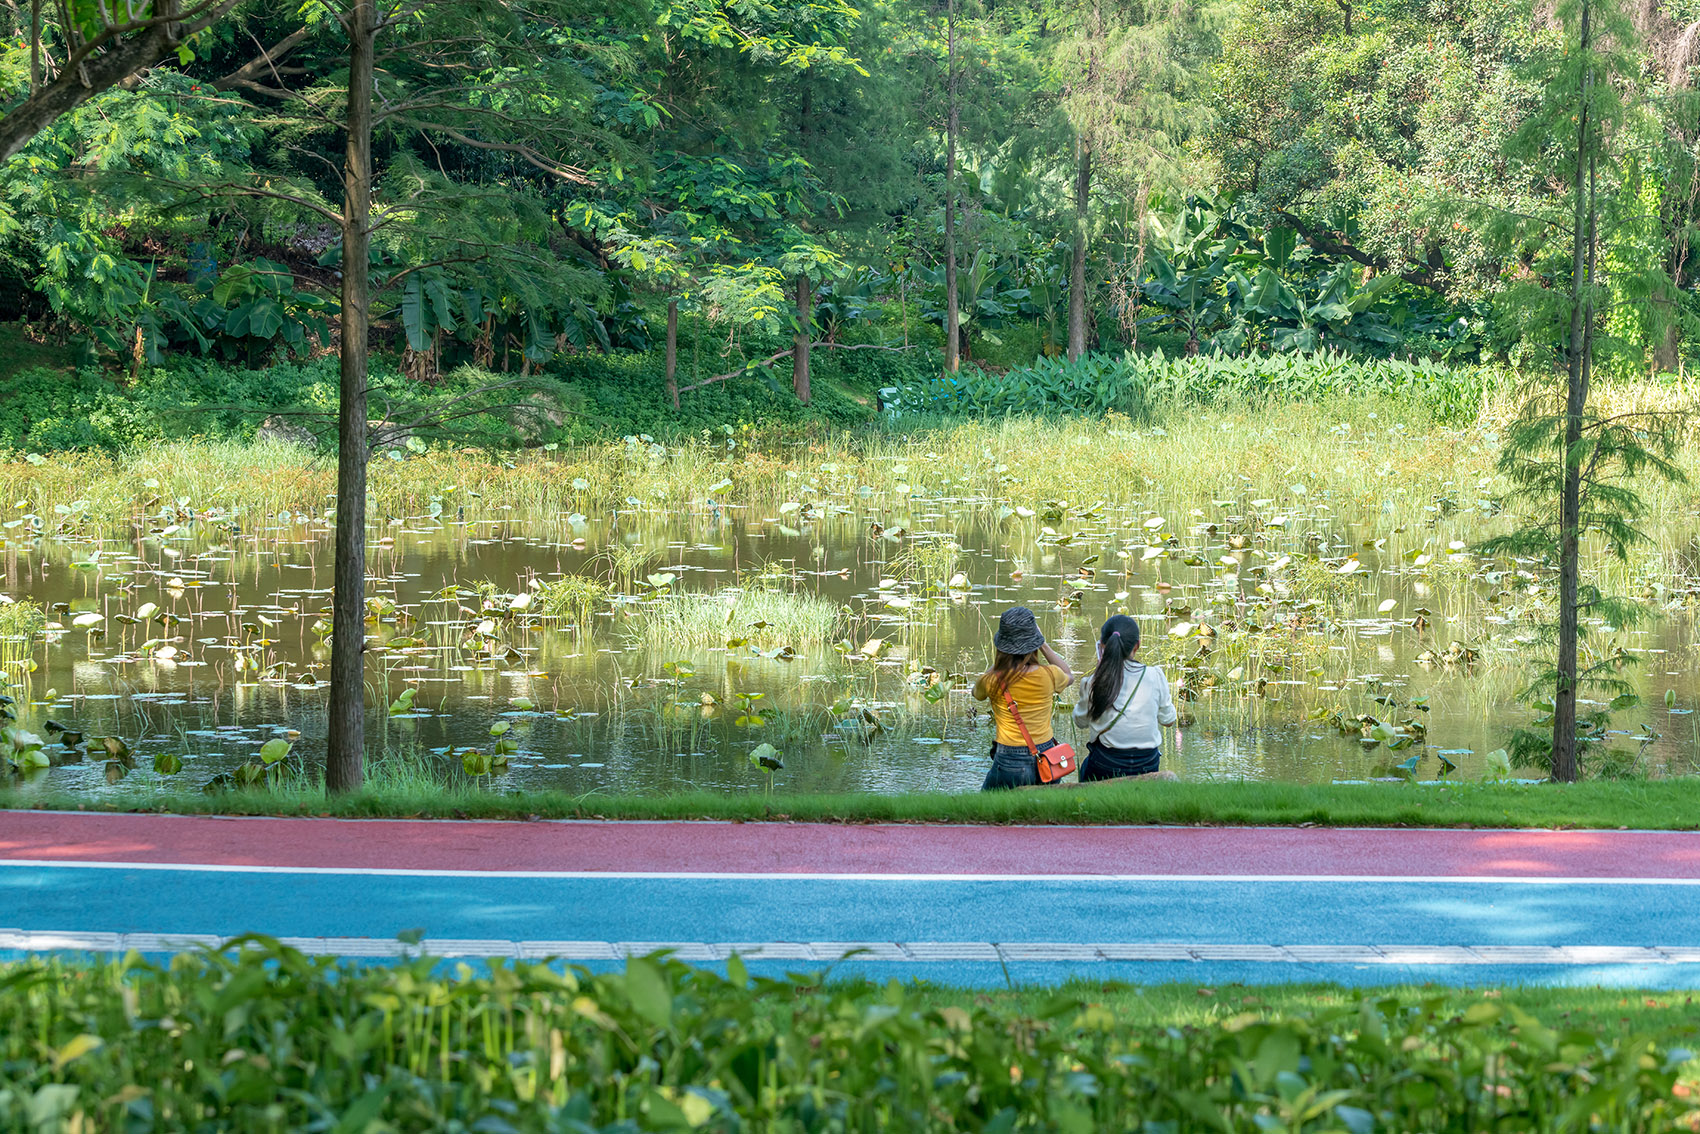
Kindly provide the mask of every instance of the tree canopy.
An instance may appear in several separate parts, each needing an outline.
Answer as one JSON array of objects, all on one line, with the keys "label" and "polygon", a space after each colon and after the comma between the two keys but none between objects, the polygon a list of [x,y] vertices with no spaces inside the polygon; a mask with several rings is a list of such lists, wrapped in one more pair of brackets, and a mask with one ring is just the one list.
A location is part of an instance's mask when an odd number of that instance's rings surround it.
[{"label": "tree canopy", "polygon": [[[506,370],[545,368],[566,357],[661,348],[661,317],[692,320],[722,337],[713,369],[735,373],[852,339],[917,345],[952,322],[970,362],[1023,326],[1042,354],[1153,344],[1189,351],[1335,350],[1398,357],[1533,357],[1545,340],[1498,300],[1550,273],[1541,235],[1509,245],[1487,215],[1540,216],[1564,197],[1565,186],[1519,171],[1512,144],[1542,113],[1537,62],[1562,33],[1552,16],[1526,3],[1310,0],[1041,0],[1037,3],[660,0],[513,5],[487,0],[398,5],[375,60],[373,273],[377,333],[421,379],[464,361]],[[240,2],[138,7],[135,20],[89,24],[75,3],[0,7],[0,94],[9,158],[0,169],[0,270],[21,284],[20,309],[137,366],[201,352],[251,360],[323,348],[337,323],[336,256],[348,67],[333,7]],[[1687,107],[1693,14],[1673,3],[1637,9],[1628,50],[1648,97],[1634,159],[1645,223],[1617,243],[1665,265],[1670,304],[1690,309],[1695,125]],[[1619,320],[1614,366],[1675,369],[1686,348],[1681,319]]]}]

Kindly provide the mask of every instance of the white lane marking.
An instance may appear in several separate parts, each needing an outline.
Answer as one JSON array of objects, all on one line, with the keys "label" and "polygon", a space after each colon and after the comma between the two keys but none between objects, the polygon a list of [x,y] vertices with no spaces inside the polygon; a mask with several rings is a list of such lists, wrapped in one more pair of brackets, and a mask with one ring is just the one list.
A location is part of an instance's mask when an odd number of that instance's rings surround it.
[{"label": "white lane marking", "polygon": [[133,862],[0,858],[0,867],[349,876],[604,880],[713,880],[869,882],[1101,882],[1156,883],[1189,882],[1300,883],[1525,884],[1542,885],[1700,886],[1700,877],[1621,877],[1498,875],[1216,874],[1036,874],[772,872],[752,871],[580,871],[311,867],[235,864]]},{"label": "white lane marking", "polygon": [[[1314,945],[1191,943],[903,942],[685,942],[515,941],[499,939],[427,939],[414,946],[396,940],[360,937],[283,937],[279,941],[308,954],[353,957],[397,958],[414,956],[582,961],[613,961],[668,950],[678,959],[697,963],[723,961],[735,953],[746,959],[836,963],[843,960],[912,963],[981,961],[1013,963],[1152,962],[1247,962],[1325,965],[1553,965],[1690,964],[1700,962],[1700,949],[1680,946]],[[224,938],[207,934],[115,933],[0,929],[0,951],[29,952],[172,953],[222,945]]]}]

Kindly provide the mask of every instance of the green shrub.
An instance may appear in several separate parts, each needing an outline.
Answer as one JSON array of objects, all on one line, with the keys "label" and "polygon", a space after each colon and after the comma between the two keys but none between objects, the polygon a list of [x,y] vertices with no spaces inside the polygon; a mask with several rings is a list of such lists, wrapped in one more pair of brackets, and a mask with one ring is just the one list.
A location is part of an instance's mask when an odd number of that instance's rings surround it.
[{"label": "green shrub", "polygon": [[[84,441],[79,445],[76,437],[70,435],[76,421],[85,418],[93,406],[116,393],[115,384],[97,372],[89,369],[66,372],[46,367],[31,367],[12,375],[0,393],[0,450],[30,447],[63,448],[91,447],[92,442]],[[41,444],[30,436],[38,428],[53,442],[68,438],[72,444]]]},{"label": "green shrub", "polygon": [[[1158,404],[1275,398],[1318,402],[1348,394],[1398,397],[1419,404],[1441,422],[1464,422],[1476,414],[1490,376],[1478,369],[1346,357],[1338,354],[1170,357],[1163,354],[1042,359],[1002,374],[971,367],[942,377],[935,349],[876,349],[818,349],[813,358],[812,406],[801,405],[791,390],[790,360],[685,392],[676,411],[669,402],[660,352],[583,353],[562,357],[545,371],[526,377],[463,367],[425,384],[403,376],[382,356],[372,363],[373,414],[392,407],[399,419],[427,418],[447,408],[460,416],[430,434],[491,449],[646,434],[667,441],[743,425],[803,429],[821,425],[852,429],[870,420],[881,390],[898,389],[902,407],[965,416],[1121,413],[1138,419]],[[22,371],[0,392],[0,449],[112,451],[188,437],[252,439],[262,420],[275,413],[313,414],[328,435],[337,405],[338,362],[327,356],[249,369],[204,358],[175,358],[165,367],[143,369],[124,387],[92,367],[68,373],[45,368]],[[734,364],[694,341],[682,344],[679,383],[686,387]],[[780,340],[744,343],[746,353],[757,358]]]},{"label": "green shrub", "polygon": [[1168,356],[1159,351],[1153,354],[1087,355],[1073,361],[1043,357],[1031,365],[1001,375],[975,369],[903,386],[903,407],[962,415],[1081,413],[1098,414],[1114,411],[1136,418],[1159,402],[1206,404],[1229,399],[1316,401],[1347,395],[1373,394],[1406,399],[1422,405],[1440,422],[1464,422],[1475,416],[1490,379],[1479,369],[1449,367],[1426,360],[1415,362],[1350,357],[1339,353]]},{"label": "green shrub", "polygon": [[[812,359],[812,406],[800,405],[791,388],[791,360],[783,356],[767,368],[685,391],[676,411],[667,396],[662,351],[584,351],[562,355],[521,379],[517,370],[502,373],[465,365],[422,383],[401,374],[393,358],[379,353],[371,358],[372,413],[394,408],[398,419],[411,420],[447,411],[462,415],[481,399],[488,411],[459,417],[438,433],[459,443],[494,448],[599,440],[644,434],[670,441],[727,426],[860,426],[873,415],[878,390],[925,382],[939,372],[936,348],[888,349],[867,344],[858,349],[818,348]],[[172,354],[160,366],[143,367],[128,381],[95,366],[68,371],[44,366],[23,369],[0,383],[0,450],[116,450],[188,437],[251,440],[266,417],[283,413],[294,423],[316,414],[315,429],[328,435],[338,403],[339,361],[333,354],[306,359],[282,357],[265,366],[250,366],[209,356]],[[689,317],[681,323],[678,383],[685,387],[737,368],[743,357],[765,358],[789,346],[789,338],[755,335],[740,344],[742,353],[726,357],[722,335]]]},{"label": "green shrub", "polygon": [[1437,1134],[1568,1129],[1646,1132],[1694,1128],[1690,1088],[1675,1092],[1689,1054],[1647,1037],[1612,1037],[1579,1027],[1550,1028],[1513,1005],[1483,999],[1455,1016],[1443,996],[1415,1003],[1377,997],[1291,1016],[1245,1013],[1208,1028],[1123,1025],[1107,1009],[1061,994],[1029,1017],[989,1000],[935,1009],[904,985],[823,984],[806,977],[749,980],[736,960],[729,979],[662,958],[639,958],[611,974],[493,961],[488,972],[421,959],[384,967],[310,958],[267,941],[238,955],[185,955],[171,964],[26,962],[0,971],[0,1131],[389,1131],[620,1132],[696,1129],[709,1133],[830,1131],[1423,1131]]},{"label": "green shrub", "polygon": [[[144,368],[123,388],[94,368],[68,373],[42,369],[22,372],[0,398],[0,449],[63,450],[116,450],[189,438],[252,440],[265,419],[280,412],[293,422],[306,422],[328,435],[334,423],[340,382],[338,360],[332,355],[308,360],[289,360],[262,367],[232,365],[209,358],[173,358],[166,367]],[[404,377],[382,357],[373,357],[371,371],[371,411],[375,417],[392,408],[398,420],[410,420],[440,411],[463,412],[480,404],[469,398],[479,389],[516,378],[464,368],[428,386]],[[455,438],[490,447],[508,447],[544,439],[545,429],[527,427],[522,415],[503,407],[452,421]],[[485,405],[541,397],[545,411],[554,411],[570,395],[559,383],[545,377],[529,379],[520,387],[491,390]]]},{"label": "green shrub", "polygon": [[[783,425],[819,421],[842,426],[863,422],[873,410],[872,402],[859,402],[844,389],[881,381],[879,364],[858,361],[847,369],[832,356],[857,356],[883,353],[870,351],[823,351],[815,353],[811,370],[812,406],[803,406],[792,393],[790,360],[781,358],[768,373],[757,371],[681,393],[680,409],[674,410],[666,393],[664,360],[660,353],[581,354],[564,359],[550,370],[570,395],[575,413],[565,426],[563,440],[593,440],[644,433],[667,441],[727,425]],[[693,373],[682,358],[677,382],[684,387],[717,373],[707,365]],[[730,371],[734,365],[716,357],[714,365]]]},{"label": "green shrub", "polygon": [[[174,359],[169,367],[145,368],[124,388],[95,367],[68,372],[39,368],[17,374],[0,397],[0,449],[67,450],[114,450],[192,436],[251,439],[260,422],[273,410],[308,407],[334,412],[338,374],[336,358],[285,362],[262,368],[233,367],[210,359]],[[380,365],[376,377],[381,385],[385,373]]]}]

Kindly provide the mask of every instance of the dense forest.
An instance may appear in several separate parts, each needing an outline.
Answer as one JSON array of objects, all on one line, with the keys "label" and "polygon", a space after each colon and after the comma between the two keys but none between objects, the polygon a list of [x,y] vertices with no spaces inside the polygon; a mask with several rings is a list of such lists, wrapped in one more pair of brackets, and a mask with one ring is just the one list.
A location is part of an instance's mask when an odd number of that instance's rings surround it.
[{"label": "dense forest", "polygon": [[[888,392],[956,371],[982,382],[1041,360],[1152,353],[1264,357],[1325,351],[1373,359],[1550,366],[1559,337],[1539,298],[1570,276],[1572,186],[1558,168],[1550,113],[1568,43],[1563,16],[1541,5],[1460,0],[967,0],[785,3],[772,0],[416,0],[379,6],[382,33],[372,36],[370,301],[375,391],[391,400],[534,382],[551,407],[527,441],[585,426],[662,430],[798,411],[855,419]],[[70,44],[46,4],[0,5],[0,134],[0,306],[9,394],[0,395],[0,447],[115,446],[167,427],[172,407],[248,420],[254,411],[334,408],[340,326],[344,147],[350,110],[351,26],[335,6],[225,3],[171,57],[36,122],[32,97],[62,79]],[[1642,376],[1685,369],[1695,302],[1688,244],[1700,185],[1700,116],[1688,95],[1700,12],[1671,1],[1622,14],[1614,108],[1597,163],[1601,368]]]}]

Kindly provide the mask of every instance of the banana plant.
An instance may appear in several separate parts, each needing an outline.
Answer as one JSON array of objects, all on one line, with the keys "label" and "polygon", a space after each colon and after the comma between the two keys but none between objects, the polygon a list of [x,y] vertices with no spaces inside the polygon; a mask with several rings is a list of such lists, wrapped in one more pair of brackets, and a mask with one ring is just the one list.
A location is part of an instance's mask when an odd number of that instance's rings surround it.
[{"label": "banana plant", "polygon": [[1160,250],[1152,249],[1147,254],[1147,267],[1152,277],[1142,285],[1143,298],[1164,310],[1161,315],[1147,318],[1141,322],[1165,323],[1187,335],[1185,353],[1196,356],[1201,341],[1225,319],[1227,311],[1224,277],[1229,250],[1224,248],[1205,264],[1186,268],[1179,267]]},{"label": "banana plant", "polygon": [[1023,317],[1034,321],[1040,333],[1040,349],[1043,356],[1052,357],[1062,354],[1066,348],[1066,309],[1068,297],[1068,251],[1060,246],[1049,254],[1038,257],[1029,264],[1030,281],[1028,298],[1020,303],[1018,310]]},{"label": "banana plant", "polygon": [[[321,343],[329,341],[328,314],[338,307],[332,299],[296,289],[293,271],[286,265],[260,256],[251,261],[208,272],[199,280],[205,291],[197,298],[179,290],[157,289],[151,274],[131,317],[146,361],[154,365],[163,364],[165,346],[193,344],[203,355],[216,349],[222,356],[256,362],[281,345],[292,351],[303,351],[309,336]],[[94,336],[112,349],[128,351],[134,341],[115,336],[113,327],[95,327]]]},{"label": "banana plant", "polygon": [[[982,247],[976,251],[966,271],[958,274],[958,313],[962,358],[972,358],[971,343],[976,335],[995,344],[1001,342],[993,331],[1003,327],[1010,318],[1019,314],[1022,304],[1031,298],[1030,288],[1010,286],[1011,272],[999,264],[997,258]],[[924,283],[922,316],[928,320],[943,325],[945,315],[944,270],[940,268],[918,270],[917,275]]]},{"label": "banana plant", "polygon": [[891,290],[892,280],[889,275],[875,270],[863,269],[843,278],[826,280],[818,285],[814,293],[816,326],[821,330],[825,342],[836,343],[844,328],[850,324],[878,318],[881,312],[880,297]]},{"label": "banana plant", "polygon": [[1228,274],[1235,265],[1257,257],[1255,251],[1243,251],[1252,235],[1248,228],[1213,202],[1195,198],[1184,203],[1170,220],[1156,222],[1154,239],[1146,254],[1147,279],[1140,284],[1143,298],[1163,311],[1140,322],[1165,324],[1186,335],[1185,354],[1196,355],[1201,343],[1228,320],[1227,292]]},{"label": "banana plant", "polygon": [[1370,342],[1388,342],[1397,340],[1384,319],[1361,319],[1398,280],[1392,276],[1379,276],[1360,288],[1356,284],[1348,267],[1341,265],[1324,274],[1306,287],[1307,295],[1277,274],[1273,267],[1263,267],[1252,279],[1237,270],[1232,273],[1229,291],[1233,298],[1231,323],[1215,343],[1223,350],[1238,351],[1265,341],[1278,352],[1310,352],[1326,345],[1355,348]]}]

